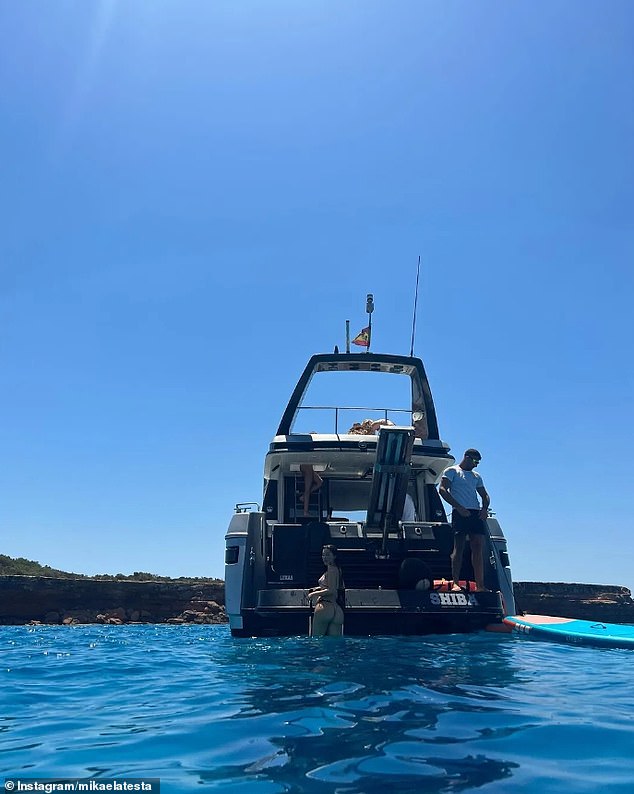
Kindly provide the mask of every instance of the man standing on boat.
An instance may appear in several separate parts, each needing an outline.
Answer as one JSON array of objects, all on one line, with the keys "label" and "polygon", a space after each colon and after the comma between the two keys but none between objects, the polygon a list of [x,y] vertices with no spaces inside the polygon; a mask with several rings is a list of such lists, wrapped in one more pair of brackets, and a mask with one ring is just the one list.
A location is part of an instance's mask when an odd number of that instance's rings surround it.
[{"label": "man standing on boat", "polygon": [[468,536],[470,542],[472,562],[477,591],[485,591],[483,550],[486,533],[486,521],[490,499],[480,475],[474,471],[481,459],[481,453],[473,447],[465,451],[462,461],[458,464],[447,468],[442,474],[439,492],[441,497],[453,507],[452,516],[452,527],[454,531],[454,549],[451,557],[452,565],[453,591],[460,591],[459,581],[465,542]]}]

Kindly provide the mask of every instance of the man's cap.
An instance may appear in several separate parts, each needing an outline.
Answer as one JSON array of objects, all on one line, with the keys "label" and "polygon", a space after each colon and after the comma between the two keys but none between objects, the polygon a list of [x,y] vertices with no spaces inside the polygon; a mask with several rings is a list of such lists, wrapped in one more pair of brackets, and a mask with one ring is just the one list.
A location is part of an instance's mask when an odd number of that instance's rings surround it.
[{"label": "man's cap", "polygon": [[465,451],[465,456],[468,456],[473,459],[480,460],[482,458],[481,454],[477,449],[473,448],[470,448]]}]

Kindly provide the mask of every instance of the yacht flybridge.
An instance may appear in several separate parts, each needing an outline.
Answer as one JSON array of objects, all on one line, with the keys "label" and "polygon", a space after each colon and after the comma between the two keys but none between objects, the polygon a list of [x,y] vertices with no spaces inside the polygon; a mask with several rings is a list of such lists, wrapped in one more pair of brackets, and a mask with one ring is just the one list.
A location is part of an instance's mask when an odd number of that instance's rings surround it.
[{"label": "yacht flybridge", "polygon": [[504,535],[496,519],[489,517],[485,551],[485,583],[490,592],[475,592],[469,549],[465,550],[460,593],[450,589],[453,533],[437,488],[443,470],[455,462],[448,445],[440,439],[433,400],[422,361],[416,357],[384,354],[335,352],[311,357],[292,394],[265,459],[263,505],[238,504],[226,535],[225,566],[226,608],[233,636],[282,636],[308,634],[312,608],[304,593],[315,584],[325,569],[320,555],[324,544],[335,544],[345,584],[345,635],[446,633],[476,631],[515,612],[510,567]]}]

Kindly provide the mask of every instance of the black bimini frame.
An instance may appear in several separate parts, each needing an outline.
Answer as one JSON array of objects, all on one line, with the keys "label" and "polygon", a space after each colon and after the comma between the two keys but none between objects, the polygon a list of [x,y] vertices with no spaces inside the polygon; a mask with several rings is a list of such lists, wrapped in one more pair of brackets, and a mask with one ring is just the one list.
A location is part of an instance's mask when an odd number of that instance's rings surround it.
[{"label": "black bimini frame", "polygon": [[423,363],[419,358],[386,354],[366,353],[356,354],[346,353],[334,354],[319,354],[312,356],[305,368],[290,398],[279,425],[277,432],[278,436],[288,436],[302,400],[315,373],[330,371],[371,371],[409,375],[411,379],[412,395],[412,412],[420,411],[425,413],[427,421],[428,439],[440,441],[436,413],[431,392]]}]

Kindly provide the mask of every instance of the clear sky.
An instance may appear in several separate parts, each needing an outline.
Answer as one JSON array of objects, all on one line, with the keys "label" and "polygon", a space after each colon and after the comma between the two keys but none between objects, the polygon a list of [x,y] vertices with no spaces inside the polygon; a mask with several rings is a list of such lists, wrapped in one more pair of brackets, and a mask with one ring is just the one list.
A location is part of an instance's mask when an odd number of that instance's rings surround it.
[{"label": "clear sky", "polygon": [[632,322],[634,299],[634,4],[629,0],[551,0],[540,2],[449,0],[260,0],[0,0],[0,552],[83,574],[146,571],[173,576],[223,576],[224,534],[237,501],[261,501],[263,460],[290,392],[310,354],[345,346],[345,320],[354,334],[365,325],[365,293],[374,293],[373,351],[409,353],[417,257],[422,258],[415,352],[425,360],[443,438],[457,455],[474,445],[484,454],[480,470],[508,540],[515,579],[634,585],[631,456],[634,448]]}]

